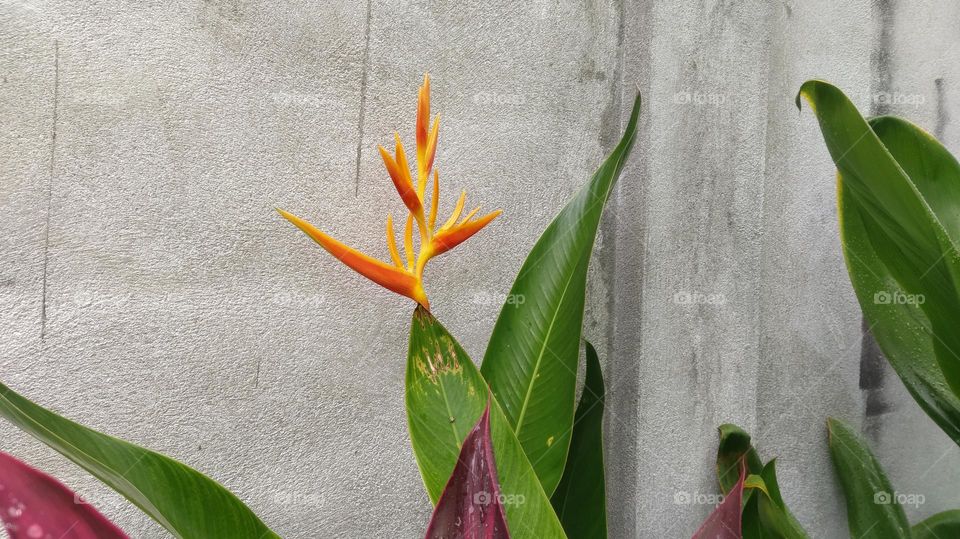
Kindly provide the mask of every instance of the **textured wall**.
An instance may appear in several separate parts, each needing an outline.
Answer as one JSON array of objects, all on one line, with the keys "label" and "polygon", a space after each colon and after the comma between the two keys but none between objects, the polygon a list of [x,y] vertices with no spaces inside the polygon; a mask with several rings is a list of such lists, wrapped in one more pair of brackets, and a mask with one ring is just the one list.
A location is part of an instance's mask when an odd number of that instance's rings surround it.
[{"label": "textured wall", "polygon": [[[960,5],[950,0],[530,1],[447,2],[404,0],[327,2],[0,0],[0,358],[0,378],[27,396],[94,427],[175,456],[225,483],[286,537],[414,537],[421,533],[429,508],[408,443],[401,398],[409,304],[350,274],[272,211],[280,205],[338,232],[347,242],[386,256],[381,234],[385,200],[395,215],[402,210],[373,150],[396,130],[411,138],[416,89],[424,70],[432,73],[434,105],[444,115],[438,161],[450,204],[461,187],[477,203],[505,214],[477,239],[431,265],[427,283],[436,312],[474,357],[480,357],[499,306],[525,254],[550,219],[616,142],[633,92],[639,87],[646,101],[637,146],[604,222],[593,266],[585,331],[605,357],[610,397],[607,425],[611,530],[615,537],[687,537],[711,507],[676,500],[715,492],[712,464],[717,424],[732,420],[752,430],[765,457],[777,456],[786,500],[814,537],[843,537],[846,523],[826,453],[824,418],[831,414],[861,426],[901,492],[924,494],[926,503],[908,511],[913,519],[960,505],[960,451],[918,410],[865,334],[838,247],[832,167],[811,113],[798,114],[792,99],[802,80],[820,76],[841,85],[865,111],[907,115],[960,151],[956,84],[960,81]],[[70,463],[7,425],[0,425],[0,448],[26,458],[94,500],[135,537],[166,537],[160,527]]]}]

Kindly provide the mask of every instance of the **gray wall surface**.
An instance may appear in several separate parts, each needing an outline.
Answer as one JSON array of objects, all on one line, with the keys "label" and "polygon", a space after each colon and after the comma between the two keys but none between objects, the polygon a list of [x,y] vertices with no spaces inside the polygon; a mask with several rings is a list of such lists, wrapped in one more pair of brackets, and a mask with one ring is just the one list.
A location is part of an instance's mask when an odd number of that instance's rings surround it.
[{"label": "gray wall surface", "polygon": [[[616,143],[637,88],[645,102],[634,155],[607,210],[591,270],[585,333],[601,350],[610,392],[606,427],[610,524],[612,537],[688,537],[712,507],[696,501],[716,492],[713,468],[717,424],[734,421],[752,432],[764,457],[777,457],[785,499],[814,538],[846,536],[845,514],[826,450],[824,419],[833,415],[860,426],[900,493],[922,495],[925,502],[907,510],[912,520],[960,505],[960,451],[919,411],[868,337],[845,270],[838,241],[833,168],[811,112],[798,113],[792,101],[802,81],[819,76],[842,86],[866,112],[904,114],[960,151],[960,4],[952,0],[440,1],[78,0],[0,0],[0,379],[23,394],[78,421],[181,459],[227,485],[284,537],[418,537],[430,511],[407,438],[402,392],[410,302],[382,291],[338,264],[272,211],[283,206],[364,250],[387,258],[381,232],[385,211],[403,212],[374,147],[388,143],[395,129],[412,141],[416,90],[424,71],[432,75],[434,110],[443,114],[438,160],[448,208],[461,188],[473,202],[505,213],[478,237],[428,266],[427,285],[435,311],[474,358],[480,358],[502,300],[528,250],[549,221]],[[63,479],[135,537],[167,537],[166,531],[71,463],[5,423],[0,425],[0,447]]]}]

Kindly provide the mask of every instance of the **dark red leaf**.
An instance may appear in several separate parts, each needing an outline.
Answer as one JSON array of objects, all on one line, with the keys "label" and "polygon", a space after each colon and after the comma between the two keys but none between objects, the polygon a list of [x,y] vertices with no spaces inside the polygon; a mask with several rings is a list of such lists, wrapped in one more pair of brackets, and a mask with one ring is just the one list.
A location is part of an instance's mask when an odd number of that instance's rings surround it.
[{"label": "dark red leaf", "polygon": [[742,539],[741,518],[742,499],[747,466],[741,458],[739,479],[723,500],[694,534],[692,539]]},{"label": "dark red leaf", "polygon": [[490,426],[490,406],[489,402],[479,421],[464,440],[455,468],[438,501],[426,533],[426,539],[510,539],[502,503],[503,497],[501,493],[492,446]]},{"label": "dark red leaf", "polygon": [[124,533],[91,506],[56,479],[5,453],[0,452],[0,516],[11,539],[129,539]]}]

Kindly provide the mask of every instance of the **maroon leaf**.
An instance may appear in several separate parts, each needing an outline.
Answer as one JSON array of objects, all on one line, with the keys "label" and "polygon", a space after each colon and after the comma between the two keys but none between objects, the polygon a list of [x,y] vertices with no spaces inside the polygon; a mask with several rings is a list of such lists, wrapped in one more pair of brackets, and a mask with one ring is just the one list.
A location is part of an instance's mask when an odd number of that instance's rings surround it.
[{"label": "maroon leaf", "polygon": [[426,533],[426,539],[509,539],[501,494],[492,447],[490,425],[490,405],[488,400],[487,406],[479,421],[464,440],[456,465],[438,501]]},{"label": "maroon leaf", "polygon": [[5,453],[0,452],[0,516],[11,539],[130,539],[121,530],[56,479]]},{"label": "maroon leaf", "polygon": [[747,466],[741,458],[739,480],[701,526],[694,534],[692,539],[742,539],[741,521],[742,499]]}]

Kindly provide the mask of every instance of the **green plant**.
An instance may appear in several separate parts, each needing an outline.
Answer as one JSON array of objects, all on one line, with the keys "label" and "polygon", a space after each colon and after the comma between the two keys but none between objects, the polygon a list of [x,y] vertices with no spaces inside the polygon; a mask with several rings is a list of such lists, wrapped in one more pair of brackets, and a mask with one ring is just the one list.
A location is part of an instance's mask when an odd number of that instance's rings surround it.
[{"label": "green plant", "polygon": [[957,329],[960,309],[960,164],[941,144],[923,130],[901,118],[885,116],[865,120],[842,91],[824,81],[806,81],[797,98],[798,107],[802,96],[809,102],[818,120],[828,149],[838,169],[837,191],[842,244],[850,278],[868,324],[882,351],[918,404],[956,443],[960,442],[960,333]]},{"label": "green plant", "polygon": [[[343,263],[385,288],[415,300],[406,373],[406,402],[412,446],[430,499],[438,506],[428,533],[443,536],[488,532],[513,537],[605,537],[606,513],[602,448],[603,383],[598,354],[587,344],[587,383],[575,412],[576,371],[579,362],[587,270],[603,207],[635,141],[640,102],[638,95],[622,140],[584,188],[567,205],[541,236],[520,272],[509,296],[525,298],[522,302],[508,301],[502,309],[480,370],[431,313],[421,277],[427,261],[459,245],[499,215],[498,211],[475,219],[476,209],[461,219],[465,195],[461,195],[448,221],[437,227],[439,176],[433,164],[439,123],[435,120],[430,131],[429,79],[425,79],[419,98],[416,133],[416,177],[412,176],[398,135],[394,154],[380,150],[389,175],[409,212],[404,231],[404,260],[395,242],[391,217],[386,218],[391,265],[346,246],[304,220],[280,209],[280,213]],[[221,486],[192,469],[166,457],[75,424],[0,386],[0,414],[73,460],[133,502],[170,531],[179,537],[271,537],[275,536],[249,509]],[[426,187],[432,172],[433,194],[428,200]]]},{"label": "green plant", "polygon": [[[836,475],[845,499],[850,537],[860,539],[943,539],[957,536],[960,526],[960,510],[942,512],[910,527],[902,505],[923,502],[920,494],[899,493],[892,485],[881,466],[867,446],[851,427],[831,417],[827,422],[829,451]],[[718,480],[723,494],[742,497],[742,538],[747,539],[806,539],[808,535],[787,508],[781,495],[775,469],[775,459],[764,464],[752,444],[749,434],[734,425],[721,425],[717,459]]]},{"label": "green plant", "polygon": [[719,427],[719,442],[716,462],[718,481],[723,495],[730,495],[736,488],[743,469],[747,475],[742,487],[746,492],[742,510],[743,538],[767,538],[804,539],[808,536],[787,507],[781,495],[776,473],[776,459],[763,463],[752,443],[750,435],[742,429],[732,424],[726,424]]},{"label": "green plant", "polygon": [[[956,328],[960,315],[960,164],[936,139],[904,119],[888,116],[864,119],[843,92],[829,83],[814,80],[804,83],[796,99],[806,98],[817,116],[826,145],[838,169],[837,191],[842,245],[850,279],[872,334],[913,398],[954,442],[960,444],[960,334]],[[877,539],[955,537],[960,531],[960,511],[949,511],[934,516],[910,528],[898,494],[865,443],[845,424],[831,418],[828,422],[830,454],[846,499],[849,529],[852,537]]]}]

